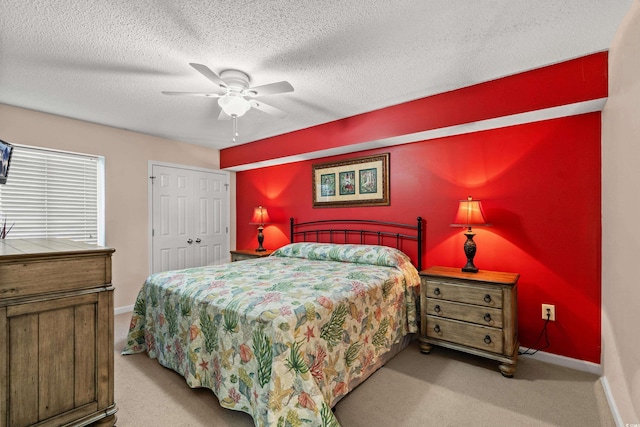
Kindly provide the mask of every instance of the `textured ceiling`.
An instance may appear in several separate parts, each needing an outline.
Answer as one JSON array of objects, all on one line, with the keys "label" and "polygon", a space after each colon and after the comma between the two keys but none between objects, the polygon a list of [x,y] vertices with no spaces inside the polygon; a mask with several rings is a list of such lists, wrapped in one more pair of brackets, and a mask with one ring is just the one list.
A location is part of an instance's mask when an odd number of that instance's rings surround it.
[{"label": "textured ceiling", "polygon": [[487,0],[479,1],[457,0],[314,0],[247,0],[225,1],[197,0],[0,0],[0,103],[22,107],[196,144],[220,148],[232,146],[232,122],[217,120],[219,108],[213,98],[165,96],[160,91],[212,91],[216,87],[188,64],[192,62],[204,64],[217,73],[225,69],[239,69],[250,75],[252,87],[284,80],[292,83],[295,92],[266,96],[259,99],[288,113],[286,118],[277,118],[253,109],[239,119],[239,144],[304,128],[607,49],[632,0]]}]

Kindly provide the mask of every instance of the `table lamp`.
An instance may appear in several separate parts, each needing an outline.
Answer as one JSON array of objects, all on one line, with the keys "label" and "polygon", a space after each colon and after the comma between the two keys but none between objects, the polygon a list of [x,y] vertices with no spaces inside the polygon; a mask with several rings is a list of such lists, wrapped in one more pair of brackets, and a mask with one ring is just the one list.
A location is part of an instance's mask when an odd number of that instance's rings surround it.
[{"label": "table lamp", "polygon": [[472,231],[472,226],[490,226],[486,219],[483,211],[481,202],[478,200],[474,200],[469,195],[467,200],[460,200],[458,210],[451,226],[454,227],[466,227],[469,229],[464,233],[467,238],[463,246],[467,261],[466,265],[462,269],[463,272],[468,272],[477,273],[478,269],[473,262],[476,252],[476,244],[472,237],[476,235]]},{"label": "table lamp", "polygon": [[263,246],[264,237],[263,232],[264,225],[270,222],[270,219],[266,208],[260,206],[255,208],[250,224],[258,224],[258,235],[257,237],[259,245],[256,251],[260,252],[267,251]]}]

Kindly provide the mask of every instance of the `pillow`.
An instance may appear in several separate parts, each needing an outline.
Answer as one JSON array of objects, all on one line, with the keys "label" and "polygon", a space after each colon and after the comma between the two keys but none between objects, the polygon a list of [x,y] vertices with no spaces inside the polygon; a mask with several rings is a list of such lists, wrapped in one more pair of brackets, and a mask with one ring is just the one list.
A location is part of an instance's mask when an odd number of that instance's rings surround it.
[{"label": "pillow", "polygon": [[285,257],[304,258],[312,260],[319,260],[347,262],[395,267],[401,267],[407,264],[411,265],[411,261],[408,256],[401,251],[397,249],[386,246],[368,245],[346,244],[319,243],[315,242],[301,242],[299,243],[292,243],[282,247],[273,252],[271,256]]}]

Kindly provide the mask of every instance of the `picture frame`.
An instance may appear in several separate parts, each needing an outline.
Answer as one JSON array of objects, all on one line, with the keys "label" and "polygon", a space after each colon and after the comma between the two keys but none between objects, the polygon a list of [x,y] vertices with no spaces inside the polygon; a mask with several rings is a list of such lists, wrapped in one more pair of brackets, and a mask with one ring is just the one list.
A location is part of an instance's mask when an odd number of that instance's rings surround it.
[{"label": "picture frame", "polygon": [[389,153],[383,153],[340,161],[317,164],[312,164],[312,191],[314,208],[323,207],[385,206],[390,205],[389,182]]}]

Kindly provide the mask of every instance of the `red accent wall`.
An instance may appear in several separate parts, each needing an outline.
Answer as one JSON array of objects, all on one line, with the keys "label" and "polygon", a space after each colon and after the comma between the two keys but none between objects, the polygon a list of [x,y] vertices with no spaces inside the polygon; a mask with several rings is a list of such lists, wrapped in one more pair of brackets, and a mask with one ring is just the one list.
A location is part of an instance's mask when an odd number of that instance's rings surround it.
[{"label": "red accent wall", "polygon": [[[549,324],[548,331],[550,346],[544,351],[596,363],[600,363],[601,251],[601,194],[600,112],[432,140],[358,153],[247,171],[237,173],[237,248],[257,248],[256,227],[248,224],[254,207],[260,204],[268,208],[273,223],[265,227],[265,248],[275,248],[288,242],[288,219],[292,216],[301,221],[325,218],[350,218],[373,217],[389,221],[412,222],[421,215],[426,221],[426,246],[422,265],[462,266],[465,262],[462,229],[449,227],[459,200],[470,195],[481,200],[492,227],[475,229],[478,248],[475,263],[481,269],[518,272],[521,276],[519,284],[519,329],[521,346],[534,346],[542,327],[541,303],[555,304],[557,321]],[[390,206],[350,208],[312,208],[311,164],[383,152],[390,152]],[[318,126],[312,139],[320,140],[331,130]],[[350,121],[345,121],[342,131],[347,133]]]},{"label": "red accent wall", "polygon": [[608,89],[607,82],[607,52],[600,52],[579,58],[443,93],[404,103],[266,139],[221,150],[220,163],[222,169],[240,165],[365,142],[401,135],[564,105],[606,97]]}]

